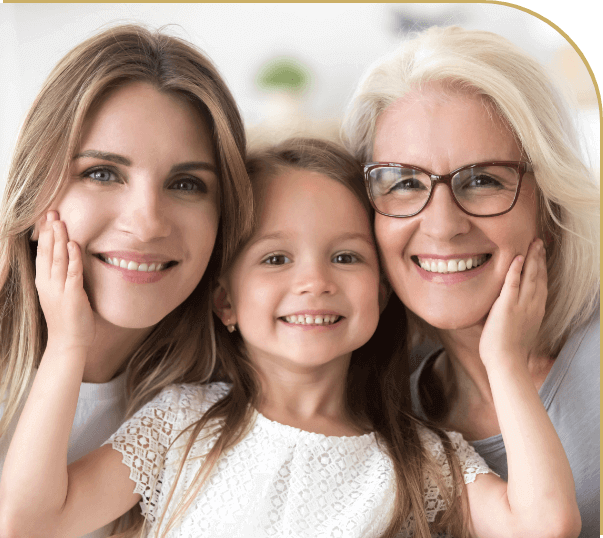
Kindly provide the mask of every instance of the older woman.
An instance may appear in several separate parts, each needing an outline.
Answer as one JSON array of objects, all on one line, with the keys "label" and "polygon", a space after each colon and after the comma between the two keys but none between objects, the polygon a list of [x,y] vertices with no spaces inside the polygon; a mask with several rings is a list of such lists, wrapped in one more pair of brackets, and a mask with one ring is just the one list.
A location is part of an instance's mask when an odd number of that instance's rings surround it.
[{"label": "older woman", "polygon": [[507,456],[494,406],[489,374],[480,357],[480,338],[490,310],[498,296],[511,262],[517,254],[525,255],[532,240],[542,237],[547,252],[548,286],[547,308],[537,344],[530,352],[526,369],[561,439],[572,468],[582,520],[582,537],[599,536],[599,189],[580,159],[570,118],[545,72],[535,61],[496,34],[452,28],[434,28],[403,44],[396,52],[372,67],[354,95],[343,128],[347,146],[365,165],[366,184],[376,212],[376,233],[385,269],[392,286],[422,332],[437,336],[443,347],[424,358],[410,380],[414,412],[442,427],[462,432],[495,471],[507,478]]}]

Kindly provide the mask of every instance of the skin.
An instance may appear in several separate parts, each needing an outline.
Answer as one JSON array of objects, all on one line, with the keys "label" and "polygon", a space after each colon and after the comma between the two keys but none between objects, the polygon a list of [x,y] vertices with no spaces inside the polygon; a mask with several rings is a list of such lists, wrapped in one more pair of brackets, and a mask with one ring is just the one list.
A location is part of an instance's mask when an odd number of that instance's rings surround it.
[{"label": "skin", "polygon": [[[225,324],[237,324],[251,361],[260,374],[264,398],[260,411],[273,420],[332,435],[355,434],[359,430],[347,426],[342,404],[347,370],[352,351],[360,347],[371,337],[378,323],[379,264],[366,212],[353,193],[340,183],[322,174],[304,170],[288,169],[275,177],[263,178],[259,228],[228,274],[220,280],[226,293],[226,304],[218,307],[218,313]],[[342,320],[332,325],[305,326],[286,322],[284,316],[305,314],[342,316]]]},{"label": "skin", "polygon": [[[394,218],[377,215],[375,221],[376,235],[386,273],[397,295],[413,312],[436,328],[447,351],[436,362],[435,369],[444,382],[451,411],[443,425],[459,431],[470,440],[484,438],[500,432],[487,374],[479,353],[480,340],[487,317],[500,292],[512,261],[518,255],[525,256],[531,243],[539,234],[536,184],[532,174],[525,174],[518,201],[510,212],[497,217],[485,218],[469,216],[456,205],[447,186],[437,186],[427,207],[418,215],[408,218]],[[377,120],[373,160],[417,165],[436,174],[445,174],[461,166],[482,161],[514,161],[525,160],[509,128],[478,95],[445,91],[435,83],[420,93],[414,92],[393,103]],[[446,277],[424,279],[425,272],[415,263],[416,257],[464,258],[484,254],[492,256],[478,271],[461,273],[467,278],[457,283]],[[530,355],[528,362],[535,386],[539,387],[551,366],[550,358]]]},{"label": "skin", "polygon": [[[134,83],[115,90],[91,112],[84,122],[80,145],[70,167],[70,179],[52,206],[52,221],[60,218],[70,239],[78,244],[82,255],[84,286],[93,311],[95,343],[90,349],[83,381],[103,382],[112,378],[130,353],[156,324],[187,298],[201,280],[213,249],[219,221],[219,187],[215,166],[211,136],[203,118],[189,103],[176,96],[159,92],[148,84]],[[163,276],[157,282],[133,282],[128,275],[140,278],[141,273],[119,270],[98,258],[100,254],[146,263],[177,261],[176,265],[158,273]],[[47,225],[43,220],[38,226],[38,230]]]},{"label": "skin", "polygon": [[[216,309],[225,324],[238,323],[244,340],[250,344],[249,355],[259,373],[265,398],[260,409],[269,419],[327,435],[352,435],[356,433],[344,420],[342,388],[350,352],[372,334],[378,318],[378,266],[367,220],[363,220],[361,206],[344,187],[317,174],[269,182],[260,231],[217,291]],[[64,313],[63,326],[48,326],[52,334],[10,447],[0,485],[0,535],[74,538],[110,522],[140,500],[120,453],[107,445],[66,467],[67,446],[87,352],[92,344],[90,332],[90,307],[83,291],[83,265],[77,243],[68,242],[64,226],[51,219],[42,232],[37,263],[39,288],[46,315]],[[533,343],[543,316],[546,297],[546,266],[542,241],[532,242],[525,260],[520,255],[512,261],[501,292],[494,303],[484,330],[483,362],[492,378],[492,393],[498,409],[509,461],[509,484],[492,474],[480,475],[465,490],[471,515],[471,535],[492,538],[543,538],[576,537],[581,529],[571,471],[559,440],[527,372],[526,356]],[[282,327],[280,318],[309,308],[335,310],[345,318],[332,326]],[[62,331],[64,339],[56,340],[55,332]],[[244,281],[251,289],[237,288]],[[317,352],[317,358],[304,352]]]}]

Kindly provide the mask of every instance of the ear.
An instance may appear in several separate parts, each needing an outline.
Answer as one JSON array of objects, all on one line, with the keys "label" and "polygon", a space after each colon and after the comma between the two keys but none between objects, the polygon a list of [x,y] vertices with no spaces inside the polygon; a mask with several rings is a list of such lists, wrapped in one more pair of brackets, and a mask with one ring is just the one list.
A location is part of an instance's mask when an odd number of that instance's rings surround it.
[{"label": "ear", "polygon": [[230,301],[229,295],[224,282],[221,277],[213,294],[213,311],[220,319],[225,326],[237,324],[236,315]]}]

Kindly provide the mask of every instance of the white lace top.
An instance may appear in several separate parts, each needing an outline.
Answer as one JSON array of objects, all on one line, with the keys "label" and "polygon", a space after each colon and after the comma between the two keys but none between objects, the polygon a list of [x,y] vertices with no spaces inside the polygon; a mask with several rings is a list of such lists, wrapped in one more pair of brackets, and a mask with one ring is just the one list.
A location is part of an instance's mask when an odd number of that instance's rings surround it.
[{"label": "white lace top", "polygon": [[[273,422],[258,413],[249,433],[236,445],[223,454],[213,472],[177,526],[167,534],[169,538],[189,538],[324,537],[367,538],[380,536],[389,523],[395,492],[395,480],[390,459],[380,447],[374,433],[353,437],[329,437]],[[136,483],[135,492],[142,495],[141,511],[151,525],[147,535],[154,536],[181,461],[182,450],[188,439],[188,432],[179,438],[172,449],[167,449],[180,431],[200,418],[209,407],[227,394],[230,386],[221,382],[208,385],[182,385],[168,387],[124,424],[107,442],[123,454],[123,461],[130,469],[130,478]],[[194,445],[185,465],[175,493],[162,524],[163,529],[216,438],[216,425],[207,428]],[[477,474],[490,472],[482,458],[457,433],[449,433],[462,467],[465,483],[473,482]],[[450,473],[439,437],[427,430],[420,429],[422,442],[441,464],[442,472],[450,479]],[[427,477],[425,484],[425,505],[429,522],[444,508],[436,483]],[[401,536],[412,536],[412,519]],[[167,450],[165,465],[160,465]]]}]

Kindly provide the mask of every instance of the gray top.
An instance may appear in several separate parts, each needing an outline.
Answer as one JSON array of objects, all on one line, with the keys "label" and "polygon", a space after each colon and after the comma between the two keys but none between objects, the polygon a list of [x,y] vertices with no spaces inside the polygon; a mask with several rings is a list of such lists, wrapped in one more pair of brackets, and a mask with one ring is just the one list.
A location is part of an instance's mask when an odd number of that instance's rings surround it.
[{"label": "gray top", "polygon": [[[591,319],[572,334],[558,356],[539,392],[541,400],[559,436],[570,463],[576,487],[577,498],[582,520],[581,538],[591,538],[600,535],[599,511],[600,507],[600,453],[599,449],[600,431],[600,315],[598,307]],[[489,438],[472,442],[473,446],[484,459],[490,468],[506,480],[508,476],[506,451],[501,434]],[[426,418],[420,402],[418,389],[421,373],[432,366],[435,359],[443,350],[439,349],[425,357],[418,368],[411,376],[411,394],[414,412],[420,417]]]},{"label": "gray top", "polygon": [[[106,383],[81,383],[74,421],[70,435],[68,447],[68,463],[75,461],[99,447],[109,436],[115,432],[124,420],[126,408],[126,375],[124,373]],[[0,476],[9,445],[16,428],[20,414],[25,404],[25,398],[16,415],[10,423],[6,433],[0,440]],[[80,538],[105,538],[109,536],[113,524],[110,524]],[[0,416],[5,409],[0,405]],[[32,386],[30,382],[27,394]]]}]

